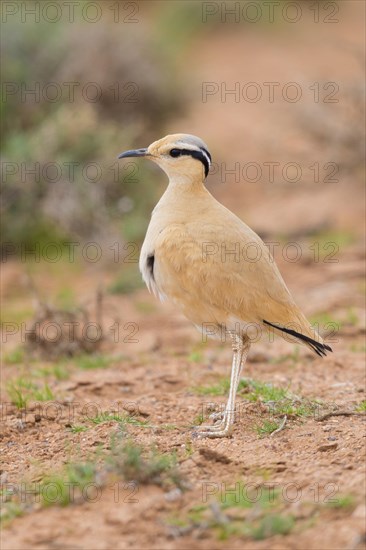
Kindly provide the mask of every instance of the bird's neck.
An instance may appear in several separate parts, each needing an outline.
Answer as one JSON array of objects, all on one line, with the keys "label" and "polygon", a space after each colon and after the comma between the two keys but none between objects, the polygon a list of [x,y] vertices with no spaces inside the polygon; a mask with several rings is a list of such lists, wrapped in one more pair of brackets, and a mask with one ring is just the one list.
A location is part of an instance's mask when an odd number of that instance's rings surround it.
[{"label": "bird's neck", "polygon": [[202,196],[207,194],[207,191],[202,180],[195,178],[190,179],[185,176],[181,177],[178,177],[170,180],[167,188],[164,194],[165,195],[170,198],[181,200],[185,198],[190,201],[194,200],[194,197]]},{"label": "bird's neck", "polygon": [[207,200],[207,196],[210,194],[205,187],[203,181],[195,180],[193,181],[174,179],[169,181],[169,185],[168,186],[154,210],[154,212],[161,209],[168,210],[172,212],[177,212],[177,210],[186,212],[193,208],[203,200]]}]

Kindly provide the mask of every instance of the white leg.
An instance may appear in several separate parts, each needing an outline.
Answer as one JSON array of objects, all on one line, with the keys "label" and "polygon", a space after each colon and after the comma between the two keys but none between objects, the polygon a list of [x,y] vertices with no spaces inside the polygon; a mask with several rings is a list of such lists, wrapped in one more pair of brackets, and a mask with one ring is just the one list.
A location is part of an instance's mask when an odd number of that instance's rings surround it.
[{"label": "white leg", "polygon": [[250,346],[250,340],[245,337],[245,341],[239,334],[232,334],[233,359],[231,373],[231,380],[228,401],[224,412],[221,421],[212,426],[208,425],[197,427],[198,430],[197,435],[204,437],[224,437],[230,434],[234,420],[235,410],[235,400],[238,384],[239,384],[242,366],[245,362]]},{"label": "white leg", "polygon": [[[231,373],[231,377],[236,372],[235,380],[234,383],[237,391],[243,366],[245,362],[246,357],[245,355],[241,361],[239,358],[239,369],[237,369],[237,364],[234,368],[235,355],[236,343],[235,338],[235,334],[231,334],[232,341],[233,355],[233,363]],[[209,418],[215,420],[215,427],[219,426],[224,423],[225,412],[229,405],[228,403],[224,411],[216,412],[210,414]],[[231,378],[230,388],[232,388],[233,382]],[[245,342],[243,346],[245,349]],[[213,426],[207,426],[211,428]],[[230,400],[230,393],[229,398]],[[235,400],[235,395],[234,398]]]}]

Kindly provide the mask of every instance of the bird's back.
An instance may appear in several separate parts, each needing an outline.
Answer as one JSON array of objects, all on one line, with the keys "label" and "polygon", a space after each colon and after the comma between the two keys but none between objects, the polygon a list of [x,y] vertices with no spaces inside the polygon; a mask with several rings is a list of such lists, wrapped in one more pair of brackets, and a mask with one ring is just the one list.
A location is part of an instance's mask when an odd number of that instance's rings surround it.
[{"label": "bird's back", "polygon": [[141,254],[140,267],[148,287],[161,297],[167,297],[178,305],[192,322],[198,326],[213,323],[219,326],[225,326],[229,330],[234,323],[253,324],[263,327],[264,320],[277,325],[295,327],[298,332],[314,339],[314,333],[305,317],[296,305],[268,249],[259,236],[229,210],[222,205],[202,186],[196,189],[180,189],[168,188],[153,213]]}]

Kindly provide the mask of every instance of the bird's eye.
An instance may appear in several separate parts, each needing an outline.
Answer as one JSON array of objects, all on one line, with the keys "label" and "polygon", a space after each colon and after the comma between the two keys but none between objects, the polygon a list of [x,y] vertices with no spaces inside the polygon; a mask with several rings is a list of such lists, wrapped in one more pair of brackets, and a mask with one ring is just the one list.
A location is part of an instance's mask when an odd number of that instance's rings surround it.
[{"label": "bird's eye", "polygon": [[181,155],[181,151],[178,149],[171,149],[169,153],[171,157],[175,158],[180,156]]}]

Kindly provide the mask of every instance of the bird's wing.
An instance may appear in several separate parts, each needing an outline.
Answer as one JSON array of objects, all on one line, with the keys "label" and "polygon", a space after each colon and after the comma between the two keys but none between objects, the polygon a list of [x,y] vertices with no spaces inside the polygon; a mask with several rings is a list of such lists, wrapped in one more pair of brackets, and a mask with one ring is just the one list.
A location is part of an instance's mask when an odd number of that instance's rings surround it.
[{"label": "bird's wing", "polygon": [[200,220],[183,224],[171,224],[160,233],[155,243],[154,279],[161,292],[181,305],[186,315],[195,322],[202,316],[208,316],[211,309],[215,316],[232,316],[247,322],[260,323],[264,320],[282,324],[307,322],[294,302],[265,244],[250,228],[233,215],[228,217],[222,222]]}]

